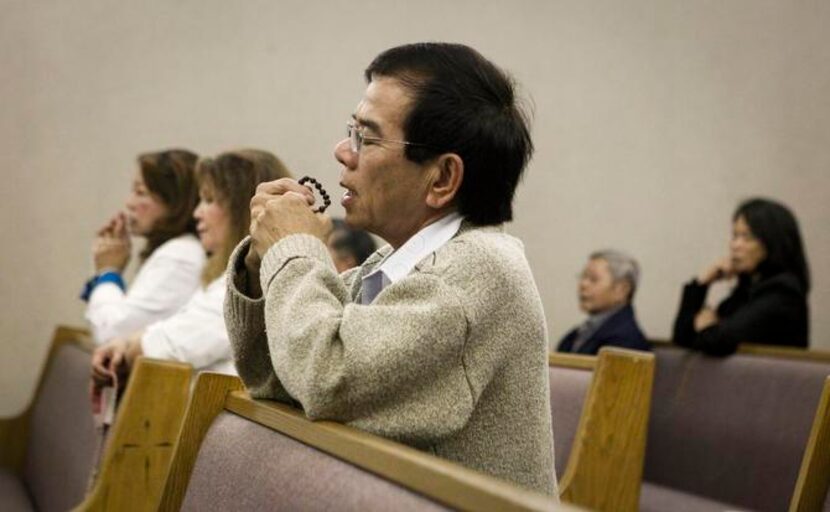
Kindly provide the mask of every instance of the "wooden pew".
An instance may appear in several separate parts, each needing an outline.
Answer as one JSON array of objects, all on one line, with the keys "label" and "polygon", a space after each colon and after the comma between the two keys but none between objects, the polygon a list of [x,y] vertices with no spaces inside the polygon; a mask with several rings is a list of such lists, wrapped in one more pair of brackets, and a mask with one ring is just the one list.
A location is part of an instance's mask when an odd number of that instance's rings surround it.
[{"label": "wooden pew", "polygon": [[189,389],[191,370],[188,365],[139,358],[124,394],[104,451],[98,477],[88,496],[85,495],[101,438],[94,426],[88,394],[92,344],[86,329],[59,326],[55,332],[45,367],[32,402],[23,413],[14,418],[0,420],[0,490],[0,502],[3,510],[42,510],[46,511],[85,510],[151,510],[155,508],[172,453],[172,446],[182,421]]},{"label": "wooden pew", "polygon": [[644,511],[694,506],[698,509],[747,508],[757,510],[820,510],[826,499],[830,475],[830,383],[830,361],[820,353],[781,347],[750,346],[727,358],[711,357],[668,344],[655,344],[657,368],[641,504]]},{"label": "wooden pew", "polygon": [[85,500],[75,509],[81,511],[111,511],[115,510],[148,511],[155,510],[168,472],[174,446],[183,421],[189,395],[192,370],[191,366],[183,363],[150,359],[139,357],[134,365],[125,391],[120,401],[101,461],[97,479]]},{"label": "wooden pew", "polygon": [[555,353],[550,354],[551,403],[555,445],[557,473],[560,477],[560,496],[563,501],[596,510],[634,511],[638,508],[646,441],[646,431],[651,399],[654,368],[654,355],[646,352],[608,347],[601,350],[598,356]]},{"label": "wooden pew", "polygon": [[812,426],[810,436],[804,453],[795,488],[789,507],[790,512],[807,512],[823,510],[830,510],[830,498],[828,491],[830,487],[830,376],[826,380]]},{"label": "wooden pew", "polygon": [[574,510],[545,496],[531,492],[403,445],[333,422],[308,420],[302,412],[277,402],[250,399],[237,378],[203,372],[198,378],[159,506],[160,511],[217,509],[257,510],[279,508],[289,510],[509,510]]},{"label": "wooden pew", "polygon": [[96,440],[87,391],[90,372],[91,341],[85,329],[60,326],[55,331],[47,357],[32,399],[24,411],[15,417],[0,419],[0,502],[5,510],[26,510],[35,507],[41,510],[67,510],[83,499],[89,473],[92,467]]},{"label": "wooden pew", "polygon": [[[822,362],[830,363],[830,351],[798,348],[790,346],[743,343],[738,345],[736,353],[778,358]],[[651,339],[647,341],[655,348],[670,348],[685,349],[668,340],[659,339]]]}]

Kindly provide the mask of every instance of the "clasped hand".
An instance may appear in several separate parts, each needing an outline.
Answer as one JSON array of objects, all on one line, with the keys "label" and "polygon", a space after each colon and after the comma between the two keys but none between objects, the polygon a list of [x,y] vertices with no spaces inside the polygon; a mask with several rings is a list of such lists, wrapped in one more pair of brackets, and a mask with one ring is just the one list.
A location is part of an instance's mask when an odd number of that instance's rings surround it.
[{"label": "clasped hand", "polygon": [[731,258],[727,256],[719,259],[709,266],[704,269],[697,277],[697,282],[702,285],[709,285],[716,281],[727,279],[734,277],[735,271]]},{"label": "clasped hand", "polygon": [[298,184],[294,179],[284,178],[274,181],[260,184],[250,204],[251,210],[250,234],[252,239],[251,249],[246,260],[250,266],[253,259],[258,263],[270,247],[282,239],[293,234],[309,234],[317,237],[325,243],[331,231],[332,224],[328,215],[315,213],[311,210],[315,200],[312,190],[308,187]]},{"label": "clasped hand", "polygon": [[97,236],[93,245],[93,259],[96,272],[100,272],[105,269],[115,269],[121,273],[129,262],[131,247],[130,240],[126,225],[127,221],[126,216],[122,211],[113,217],[97,232]]}]

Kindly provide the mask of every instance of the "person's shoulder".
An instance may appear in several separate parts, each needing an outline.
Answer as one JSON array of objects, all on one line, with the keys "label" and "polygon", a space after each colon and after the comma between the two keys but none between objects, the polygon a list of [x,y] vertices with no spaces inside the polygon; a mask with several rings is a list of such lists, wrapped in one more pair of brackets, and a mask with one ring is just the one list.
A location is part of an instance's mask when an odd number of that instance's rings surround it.
[{"label": "person's shoulder", "polygon": [[519,239],[506,233],[503,225],[477,227],[479,226],[463,226],[457,235],[449,241],[443,249],[448,254],[462,253],[468,257],[496,262],[501,260],[524,259],[524,245]]},{"label": "person's shoulder", "polygon": [[803,285],[797,276],[790,272],[783,272],[767,278],[757,283],[754,290],[755,294],[768,293],[782,294],[804,296],[805,293]]},{"label": "person's shoulder", "polygon": [[151,256],[180,259],[197,260],[201,260],[205,258],[205,251],[198,238],[195,235],[187,233],[170,239],[163,243],[155,250]]},{"label": "person's shoulder", "polygon": [[636,318],[636,315],[632,306],[629,304],[613,314],[593,336],[603,342],[623,347],[641,349],[647,349],[648,346],[645,335]]},{"label": "person's shoulder", "polygon": [[505,232],[503,226],[478,227],[474,226],[463,226],[458,234],[419,265],[419,269],[423,271],[439,273],[452,280],[456,279],[460,282],[486,274],[494,285],[504,284],[504,281],[532,281],[530,270],[521,241]]}]

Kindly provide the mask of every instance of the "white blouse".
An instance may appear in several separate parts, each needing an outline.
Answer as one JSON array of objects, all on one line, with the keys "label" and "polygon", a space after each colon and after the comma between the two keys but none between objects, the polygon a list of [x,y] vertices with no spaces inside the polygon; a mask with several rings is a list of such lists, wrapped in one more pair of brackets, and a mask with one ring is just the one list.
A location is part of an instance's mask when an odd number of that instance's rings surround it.
[{"label": "white blouse", "polygon": [[206,260],[205,252],[197,237],[187,234],[167,241],[157,248],[143,264],[126,293],[116,284],[109,282],[98,284],[90,295],[85,315],[91,326],[96,343],[103,344],[116,337],[125,337],[173,314],[183,306],[200,285],[200,276]]},{"label": "white blouse", "polygon": [[180,311],[167,319],[150,325],[143,335],[141,342],[143,355],[153,358],[172,360],[189,363],[197,370],[204,370],[236,375],[229,339],[224,319],[223,308],[226,288],[224,275],[210,283],[206,288],[200,288]]}]

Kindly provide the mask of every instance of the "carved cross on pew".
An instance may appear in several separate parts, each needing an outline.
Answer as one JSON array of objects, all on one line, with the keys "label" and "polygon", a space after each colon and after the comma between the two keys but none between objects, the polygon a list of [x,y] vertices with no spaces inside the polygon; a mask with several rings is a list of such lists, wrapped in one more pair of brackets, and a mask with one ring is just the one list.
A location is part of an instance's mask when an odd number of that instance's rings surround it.
[{"label": "carved cross on pew", "polygon": [[[165,440],[158,442],[152,442],[150,439],[150,429],[151,425],[150,420],[145,418],[143,424],[141,439],[139,443],[124,443],[121,447],[124,451],[125,458],[128,454],[128,451],[136,450],[144,455],[143,474],[143,480],[147,489],[150,489],[151,470],[152,466],[151,457],[152,452],[157,450],[161,451],[165,450],[169,451],[173,446],[172,442]],[[165,462],[170,457],[161,457]]]}]

